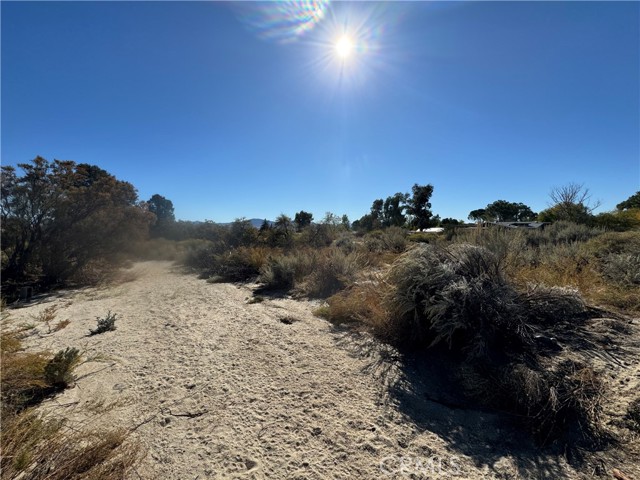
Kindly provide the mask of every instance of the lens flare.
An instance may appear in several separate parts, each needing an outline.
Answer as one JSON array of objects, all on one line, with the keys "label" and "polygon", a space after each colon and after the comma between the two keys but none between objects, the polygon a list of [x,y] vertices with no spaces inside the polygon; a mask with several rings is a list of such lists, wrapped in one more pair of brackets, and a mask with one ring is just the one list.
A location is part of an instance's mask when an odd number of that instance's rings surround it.
[{"label": "lens flare", "polygon": [[290,1],[276,1],[263,3],[247,2],[235,2],[231,5],[237,13],[241,21],[253,31],[257,33],[259,37],[268,40],[284,43],[295,41],[306,32],[314,28],[324,17],[329,4],[329,0],[302,0]]}]

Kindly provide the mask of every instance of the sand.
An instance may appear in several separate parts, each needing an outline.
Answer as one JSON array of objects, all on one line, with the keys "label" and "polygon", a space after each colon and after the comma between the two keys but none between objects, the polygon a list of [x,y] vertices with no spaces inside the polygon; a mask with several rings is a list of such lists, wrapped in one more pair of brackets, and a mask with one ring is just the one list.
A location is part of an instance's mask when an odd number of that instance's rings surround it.
[{"label": "sand", "polygon": [[[85,362],[78,367],[76,385],[40,406],[43,412],[67,417],[72,424],[82,428],[121,427],[132,429],[132,438],[141,442],[147,453],[131,478],[187,479],[466,478],[589,478],[571,468],[562,456],[543,455],[496,416],[448,404],[434,392],[426,394],[419,385],[406,385],[394,359],[394,352],[377,344],[369,336],[334,327],[311,313],[318,303],[287,298],[267,298],[261,303],[250,303],[252,285],[212,284],[183,272],[169,262],[136,263],[128,273],[133,280],[120,285],[63,292],[11,312],[11,323],[36,325],[24,342],[29,349],[57,350],[73,346],[82,350]],[[51,304],[58,307],[56,321],[70,320],[68,327],[52,333],[34,318]],[[104,317],[109,310],[117,314],[115,331],[87,337],[98,316]],[[622,388],[637,385],[638,371],[621,368],[630,379]],[[625,471],[630,465],[610,465]],[[404,394],[391,395],[393,389]]]}]

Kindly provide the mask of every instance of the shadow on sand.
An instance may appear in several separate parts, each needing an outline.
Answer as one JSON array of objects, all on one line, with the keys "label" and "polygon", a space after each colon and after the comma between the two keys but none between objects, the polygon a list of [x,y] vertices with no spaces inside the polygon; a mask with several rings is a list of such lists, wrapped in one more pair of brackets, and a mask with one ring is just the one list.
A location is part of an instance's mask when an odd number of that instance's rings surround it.
[{"label": "shadow on sand", "polygon": [[496,464],[507,456],[514,462],[518,472],[517,478],[538,479],[556,479],[567,478],[566,462],[562,458],[562,452],[552,446],[543,448],[538,447],[523,427],[522,418],[510,413],[483,409],[466,399],[451,380],[454,376],[453,362],[447,360],[448,356],[435,350],[424,354],[401,354],[391,346],[381,344],[366,334],[355,332],[346,326],[334,326],[334,333],[337,344],[355,356],[369,360],[364,370],[380,381],[380,400],[384,405],[395,408],[421,431],[433,432],[446,441],[450,449],[472,459],[478,468],[486,468],[498,478],[503,478],[504,473]]}]

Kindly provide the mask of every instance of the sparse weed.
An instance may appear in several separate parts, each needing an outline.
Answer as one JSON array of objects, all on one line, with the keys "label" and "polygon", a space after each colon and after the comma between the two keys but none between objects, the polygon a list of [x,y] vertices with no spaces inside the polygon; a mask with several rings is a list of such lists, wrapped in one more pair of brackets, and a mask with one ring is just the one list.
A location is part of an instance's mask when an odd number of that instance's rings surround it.
[{"label": "sparse weed", "polygon": [[90,330],[89,336],[91,336],[107,332],[116,330],[115,322],[117,318],[117,314],[113,314],[109,310],[105,318],[97,317],[97,327]]}]

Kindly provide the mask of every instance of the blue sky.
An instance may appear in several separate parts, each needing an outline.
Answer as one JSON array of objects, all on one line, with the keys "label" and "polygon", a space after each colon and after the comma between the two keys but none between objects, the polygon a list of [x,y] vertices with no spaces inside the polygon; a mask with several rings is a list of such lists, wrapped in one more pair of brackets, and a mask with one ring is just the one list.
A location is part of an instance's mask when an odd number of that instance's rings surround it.
[{"label": "blue sky", "polygon": [[[374,199],[409,191],[414,183],[434,185],[433,210],[442,217],[466,218],[468,212],[498,199],[526,203],[537,211],[546,207],[550,188],[571,182],[584,183],[607,211],[640,189],[640,2],[495,2],[315,3],[317,15],[305,17],[283,4],[196,2],[1,2],[2,163],[9,166],[38,156],[95,164],[136,186],[143,201],[157,192],[173,201],[179,219],[225,222],[240,216],[266,218],[307,210],[318,220],[327,211],[357,219],[368,211]],[[346,34],[354,48],[348,58],[339,57],[334,44]]]}]

